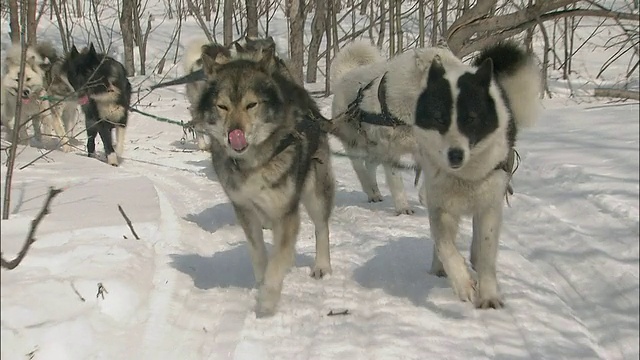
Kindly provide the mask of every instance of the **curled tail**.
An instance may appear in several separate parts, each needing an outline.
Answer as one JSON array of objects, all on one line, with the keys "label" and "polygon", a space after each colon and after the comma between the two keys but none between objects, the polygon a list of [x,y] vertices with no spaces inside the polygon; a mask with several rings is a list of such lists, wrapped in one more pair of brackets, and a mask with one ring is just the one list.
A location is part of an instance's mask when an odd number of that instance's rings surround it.
[{"label": "curled tail", "polygon": [[46,42],[41,42],[36,45],[36,52],[40,55],[44,62],[47,58],[49,63],[53,63],[57,61],[59,58],[57,51],[53,46],[52,43],[48,42],[44,41]]},{"label": "curled tail", "polygon": [[372,45],[367,41],[354,41],[341,49],[332,61],[330,79],[332,88],[350,71],[358,67],[385,60],[378,48]]},{"label": "curled tail", "polygon": [[182,64],[185,75],[201,68],[201,64],[202,48],[205,45],[210,44],[210,41],[205,37],[198,37],[188,42],[185,48],[185,51],[183,55]]},{"label": "curled tail", "polygon": [[511,111],[518,128],[523,128],[533,126],[538,117],[540,110],[540,103],[539,96],[541,89],[541,82],[540,69],[532,55],[513,42],[505,41],[484,49],[473,61],[473,66],[479,66],[486,58],[491,58],[496,79],[503,89],[508,100]]}]

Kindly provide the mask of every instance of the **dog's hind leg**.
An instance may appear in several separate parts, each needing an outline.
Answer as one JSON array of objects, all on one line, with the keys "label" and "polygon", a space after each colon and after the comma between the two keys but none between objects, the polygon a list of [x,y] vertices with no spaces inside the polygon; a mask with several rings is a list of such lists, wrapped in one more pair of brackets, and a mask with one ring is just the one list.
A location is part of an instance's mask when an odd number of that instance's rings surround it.
[{"label": "dog's hind leg", "polygon": [[455,241],[459,224],[460,217],[447,211],[441,207],[430,204],[429,209],[429,218],[432,235],[436,244],[437,255],[442,263],[444,269],[457,296],[463,301],[469,301],[474,302],[476,295],[475,284],[472,279],[468,270],[464,259],[456,247]]},{"label": "dog's hind leg", "polygon": [[434,275],[440,277],[446,277],[447,275],[444,269],[444,268],[443,264],[438,255],[436,244],[434,243],[432,255],[432,260],[431,267],[429,272]]},{"label": "dog's hind leg", "polygon": [[263,283],[260,287],[258,293],[256,309],[256,317],[266,317],[274,314],[280,299],[283,282],[285,276],[294,263],[295,247],[300,224],[300,218],[298,208],[285,214],[279,221],[274,221],[273,226],[274,251],[267,264]]},{"label": "dog's hind leg", "polygon": [[102,121],[98,123],[98,132],[102,140],[108,164],[114,166],[118,166],[118,159],[117,154],[113,148],[113,144],[112,131],[113,125],[107,121]]},{"label": "dog's hind leg", "polygon": [[234,205],[234,210],[239,223],[243,229],[249,245],[250,252],[256,284],[261,285],[264,279],[264,274],[267,263],[267,253],[264,241],[262,228],[257,215],[251,211],[239,207]]},{"label": "dog's hind leg", "polygon": [[491,308],[498,309],[504,306],[499,293],[496,274],[496,261],[499,241],[499,237],[502,220],[502,202],[497,202],[491,206],[484,208],[476,213],[473,218],[473,238],[471,248],[471,262],[478,276],[478,296],[474,306],[484,309]]},{"label": "dog's hind leg", "polygon": [[71,149],[68,143],[68,138],[66,134],[62,120],[58,115],[58,114],[50,110],[44,113],[45,123],[49,124],[53,130],[59,141],[61,145],[61,149],[65,152],[69,152]]},{"label": "dog's hind leg", "polygon": [[95,139],[98,133],[98,123],[93,123],[95,124],[89,125],[89,123],[86,129],[87,135],[87,148],[88,156],[90,157],[94,157],[95,155]]},{"label": "dog's hind leg", "polygon": [[396,211],[396,215],[401,215],[403,214],[410,215],[414,214],[414,211],[409,205],[405,191],[402,177],[399,170],[394,169],[392,166],[384,164],[383,167],[385,171],[386,179],[388,185],[394,201]]},{"label": "dog's hind leg", "polygon": [[368,195],[368,202],[382,202],[382,197],[378,187],[375,175],[375,165],[371,170],[372,166],[366,166],[364,159],[359,158],[355,157],[358,155],[349,153],[351,162],[354,169],[364,192]]}]

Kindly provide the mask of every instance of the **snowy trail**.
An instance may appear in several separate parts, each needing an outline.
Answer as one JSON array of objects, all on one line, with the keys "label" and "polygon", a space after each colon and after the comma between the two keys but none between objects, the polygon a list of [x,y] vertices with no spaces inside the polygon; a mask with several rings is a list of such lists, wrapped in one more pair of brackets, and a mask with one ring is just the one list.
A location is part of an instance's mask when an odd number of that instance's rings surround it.
[{"label": "snowy trail", "polygon": [[[131,119],[127,159],[118,170],[89,159],[99,177],[113,178],[136,218],[147,221],[143,243],[125,243],[125,250],[140,255],[136,269],[145,271],[127,273],[126,280],[144,284],[137,299],[137,316],[127,323],[122,314],[131,314],[133,308],[110,310],[117,329],[130,329],[139,335],[118,337],[112,348],[93,358],[110,358],[133,351],[141,359],[635,359],[638,354],[638,122],[628,115],[611,114],[605,125],[591,129],[579,128],[579,122],[565,118],[572,110],[549,109],[539,128],[523,136],[520,142],[524,161],[515,178],[516,194],[506,210],[497,274],[507,307],[500,311],[479,311],[456,299],[447,281],[428,274],[432,245],[425,211],[418,203],[411,173],[404,176],[410,202],[417,212],[412,216],[396,216],[382,174],[379,177],[385,199],[382,203],[368,205],[347,159],[334,158],[334,170],[337,177],[336,206],[331,220],[331,255],[334,274],[317,282],[308,276],[315,252],[313,228],[305,213],[297,248],[296,265],[286,277],[278,314],[269,319],[255,319],[253,274],[242,230],[236,225],[231,207],[209,166],[208,154],[192,151],[194,144],[180,145],[181,129],[136,115]],[[184,100],[180,98],[153,110],[174,117],[186,113]],[[45,249],[36,247],[23,271],[32,272],[47,261]],[[29,186],[20,188],[26,200],[18,213],[27,215],[38,208]],[[469,221],[462,222],[459,246],[468,257],[471,229]],[[2,339],[25,323],[14,317],[2,322]],[[21,284],[15,273],[2,275],[3,292]],[[615,139],[616,150],[603,147],[594,152],[590,141]],[[89,329],[101,318],[89,308],[69,319],[89,317]],[[126,230],[116,215],[113,220],[118,229],[98,232],[114,237]],[[21,330],[19,338],[42,339],[42,331]],[[139,211],[132,208],[143,192],[148,204]],[[3,316],[19,299],[3,298]],[[623,136],[617,128],[631,121],[636,131],[625,132]],[[60,241],[76,247],[77,232]],[[328,312],[349,309],[349,316],[327,316]],[[53,224],[50,239],[61,238],[55,231],[64,222]],[[47,166],[33,168],[40,176],[47,176]],[[585,112],[597,120],[609,112]],[[22,351],[37,341],[14,345]],[[81,292],[90,287],[88,280],[80,281]],[[104,339],[107,333],[96,330],[95,339]],[[119,295],[117,286],[108,296],[115,300]],[[56,161],[63,163],[68,155],[56,154]],[[71,261],[87,254],[70,253]],[[556,122],[562,119],[566,123],[559,131]],[[128,189],[133,178],[141,185]],[[133,283],[123,282],[123,289],[133,288]],[[81,352],[69,359],[87,358]]]}]

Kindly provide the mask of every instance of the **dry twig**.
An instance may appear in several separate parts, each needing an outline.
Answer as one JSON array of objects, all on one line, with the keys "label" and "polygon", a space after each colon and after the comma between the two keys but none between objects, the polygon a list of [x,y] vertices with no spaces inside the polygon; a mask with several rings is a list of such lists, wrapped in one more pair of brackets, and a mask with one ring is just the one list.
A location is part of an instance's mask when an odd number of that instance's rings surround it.
[{"label": "dry twig", "polygon": [[135,230],[133,227],[131,220],[128,217],[121,206],[119,205],[118,204],[118,208],[121,214],[124,218],[126,222],[132,233],[137,240],[141,240],[140,239]]},{"label": "dry twig", "polygon": [[10,261],[5,260],[0,252],[1,267],[11,270],[18,266],[26,255],[30,247],[36,240],[35,235],[37,228],[40,223],[49,212],[49,207],[51,202],[55,196],[62,192],[62,189],[57,189],[50,186],[49,192],[42,209],[41,210],[31,223],[31,227],[25,243],[15,259]]}]

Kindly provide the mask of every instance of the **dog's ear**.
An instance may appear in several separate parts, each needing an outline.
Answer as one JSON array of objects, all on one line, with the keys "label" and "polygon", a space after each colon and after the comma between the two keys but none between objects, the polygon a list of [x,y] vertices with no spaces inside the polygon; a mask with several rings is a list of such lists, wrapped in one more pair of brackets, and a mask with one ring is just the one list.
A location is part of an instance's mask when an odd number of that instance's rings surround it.
[{"label": "dog's ear", "polygon": [[72,45],[72,47],[69,53],[69,57],[72,58],[77,57],[75,56],[79,55],[79,52],[76,46],[74,45]]},{"label": "dog's ear", "polygon": [[237,53],[241,53],[242,54],[247,52],[247,50],[241,45],[238,42],[234,42],[234,45]]},{"label": "dog's ear", "polygon": [[231,55],[228,49],[223,46],[215,45],[203,45],[202,50],[201,60],[202,60],[203,71],[208,79],[210,80],[214,77],[220,66],[229,62],[231,58]]},{"label": "dog's ear", "polygon": [[35,69],[35,67],[41,65],[37,63],[35,55],[31,55],[26,57],[26,64],[32,68],[33,69]]},{"label": "dog's ear", "polygon": [[475,74],[476,78],[482,86],[488,88],[490,84],[492,79],[493,69],[493,63],[491,58],[486,58],[480,65]]},{"label": "dog's ear", "polygon": [[263,47],[257,51],[253,54],[254,60],[258,62],[261,67],[266,71],[270,73],[276,71],[277,71],[277,64],[278,62],[276,56],[275,42]]},{"label": "dog's ear", "polygon": [[426,55],[420,49],[414,49],[415,63],[418,70],[423,72],[427,70],[430,66],[430,62]]},{"label": "dog's ear", "polygon": [[93,42],[91,42],[89,47],[88,54],[93,56],[94,55],[98,54],[97,53],[95,48]]},{"label": "dog's ear", "polygon": [[428,82],[430,82],[438,80],[444,77],[445,73],[446,72],[441,59],[439,55],[436,55],[432,60],[430,65],[429,67]]}]

